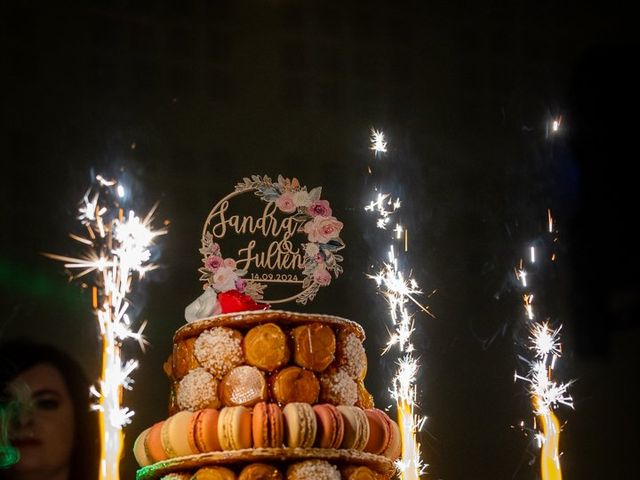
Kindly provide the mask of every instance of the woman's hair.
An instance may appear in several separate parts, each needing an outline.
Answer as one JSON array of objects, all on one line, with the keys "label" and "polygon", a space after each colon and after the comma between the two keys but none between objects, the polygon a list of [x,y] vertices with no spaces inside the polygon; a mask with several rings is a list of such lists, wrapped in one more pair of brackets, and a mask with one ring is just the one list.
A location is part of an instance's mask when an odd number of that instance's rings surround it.
[{"label": "woman's hair", "polygon": [[90,384],[81,366],[67,354],[53,346],[37,343],[24,339],[20,339],[0,343],[0,391],[4,390],[11,381],[23,372],[37,365],[44,364],[50,365],[57,369],[63,378],[72,402],[76,422],[73,449],[69,467],[70,480],[90,479],[98,478],[99,458],[99,433],[97,415],[90,410],[89,393]]}]

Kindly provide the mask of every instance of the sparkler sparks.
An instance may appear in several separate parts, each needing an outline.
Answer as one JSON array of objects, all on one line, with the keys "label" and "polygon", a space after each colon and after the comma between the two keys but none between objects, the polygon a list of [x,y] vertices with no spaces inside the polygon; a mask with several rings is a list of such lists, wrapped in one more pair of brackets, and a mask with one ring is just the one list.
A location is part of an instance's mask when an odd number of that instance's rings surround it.
[{"label": "sparkler sparks", "polygon": [[[541,451],[541,466],[542,480],[561,480],[562,476],[559,457],[559,446],[560,426],[553,409],[560,404],[573,408],[573,399],[568,393],[568,389],[572,382],[564,383],[558,383],[552,379],[552,375],[556,362],[562,356],[562,348],[560,340],[560,333],[562,325],[555,329],[551,328],[548,321],[540,322],[533,322],[534,317],[533,304],[533,293],[528,292],[523,295],[524,305],[529,325],[529,348],[534,354],[534,359],[521,358],[529,367],[526,375],[515,374],[515,380],[521,380],[528,383],[528,390],[532,401],[533,411],[541,426],[541,431],[536,435]],[[516,278],[522,281],[523,287],[527,287],[526,280],[527,276],[522,259],[516,271]],[[549,209],[548,216],[549,233],[553,233],[553,220]],[[535,259],[533,247],[531,247],[530,263],[534,263]],[[553,261],[556,256],[550,256]]]},{"label": "sparkler sparks", "polygon": [[401,207],[401,202],[399,198],[393,200],[390,194],[384,194],[378,193],[376,200],[372,200],[369,204],[364,207],[366,211],[377,212],[379,217],[376,222],[377,227],[381,229],[385,229],[390,220],[390,216]]},{"label": "sparkler sparks", "polygon": [[374,151],[376,155],[379,153],[387,153],[387,144],[384,133],[381,131],[376,130],[372,128],[371,131],[371,135],[370,139],[371,141],[371,145],[370,149]]},{"label": "sparkler sparks", "polygon": [[549,118],[546,123],[546,138],[557,135],[561,133],[563,120],[562,115],[557,115],[559,116]]},{"label": "sparkler sparks", "polygon": [[[96,312],[102,343],[102,372],[97,386],[90,390],[97,403],[92,407],[98,411],[102,442],[101,447],[100,480],[119,480],[119,465],[123,443],[122,428],[131,422],[134,411],[121,405],[122,389],[132,389],[133,380],[130,376],[138,366],[138,362],[131,359],[123,362],[121,349],[124,341],[130,339],[136,340],[143,350],[146,343],[143,332],[146,322],[136,331],[131,329],[131,321],[127,311],[129,307],[127,297],[131,290],[134,272],[141,278],[156,266],[150,263],[152,243],[156,237],[168,233],[165,229],[155,230],[151,227],[155,205],[143,220],[130,211],[126,217],[117,200],[125,197],[125,190],[118,182],[96,175],[98,186],[97,192],[87,191],[81,202],[78,219],[86,230],[87,237],[72,234],[71,238],[84,245],[87,250],[79,257],[71,257],[52,254],[44,254],[50,258],[64,262],[65,268],[80,271],[71,275],[73,279],[94,273],[96,286],[93,290],[93,307]],[[105,202],[100,202],[102,194]]]},{"label": "sparkler sparks", "polygon": [[[422,291],[415,280],[404,273],[399,267],[399,260],[395,253],[393,245],[389,245],[388,260],[377,274],[368,276],[376,281],[379,290],[387,301],[393,328],[383,354],[395,346],[401,354],[390,392],[397,405],[397,415],[402,441],[402,456],[396,461],[396,466],[403,480],[416,480],[425,472],[427,465],[422,462],[419,444],[415,434],[424,424],[426,418],[415,414],[416,393],[415,386],[419,365],[417,359],[412,355],[415,349],[411,337],[414,330],[414,321],[408,307],[410,302],[431,316],[430,311],[416,300],[415,295],[421,295]],[[376,199],[365,206],[365,211],[378,213],[376,224],[378,228],[385,229],[391,220],[391,216],[401,207],[400,198],[393,200],[389,194],[378,193]],[[386,152],[387,145],[382,132],[372,130],[372,149],[376,152]],[[405,252],[407,248],[407,229],[397,223],[393,230],[395,239],[400,240],[404,236]]]}]

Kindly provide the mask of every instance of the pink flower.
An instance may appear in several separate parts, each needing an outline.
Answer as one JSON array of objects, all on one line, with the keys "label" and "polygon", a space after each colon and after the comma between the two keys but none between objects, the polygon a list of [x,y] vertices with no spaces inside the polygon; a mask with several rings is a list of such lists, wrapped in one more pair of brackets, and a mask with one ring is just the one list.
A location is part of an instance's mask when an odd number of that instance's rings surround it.
[{"label": "pink flower", "polygon": [[331,280],[331,276],[330,272],[323,267],[318,267],[314,272],[313,276],[316,283],[321,286],[325,286],[330,284]]},{"label": "pink flower", "polygon": [[232,258],[228,258],[224,259],[224,266],[229,268],[234,269],[236,268],[236,261]]},{"label": "pink flower", "polygon": [[217,255],[212,255],[208,257],[205,260],[204,264],[206,269],[211,271],[214,272],[220,267],[223,265],[223,258]]},{"label": "pink flower", "polygon": [[247,281],[246,280],[242,278],[239,278],[235,280],[235,283],[236,291],[237,289],[240,293],[244,293],[247,283]]},{"label": "pink flower", "polygon": [[292,213],[296,211],[296,206],[294,201],[293,196],[290,192],[285,192],[279,196],[275,202],[277,207],[284,213]]},{"label": "pink flower", "polygon": [[326,200],[317,200],[312,202],[308,208],[309,214],[313,217],[321,216],[322,217],[330,217],[332,213],[329,202]]},{"label": "pink flower", "polygon": [[214,242],[211,246],[211,250],[213,255],[219,255],[220,253],[220,247],[218,243]]},{"label": "pink flower", "polygon": [[344,224],[333,217],[327,217],[317,216],[304,225],[304,232],[308,234],[308,238],[310,242],[321,243],[327,243],[332,239],[338,237]]},{"label": "pink flower", "polygon": [[238,277],[236,273],[229,267],[224,266],[219,268],[216,272],[213,277],[214,287],[218,292],[224,292],[235,288],[235,282]]}]

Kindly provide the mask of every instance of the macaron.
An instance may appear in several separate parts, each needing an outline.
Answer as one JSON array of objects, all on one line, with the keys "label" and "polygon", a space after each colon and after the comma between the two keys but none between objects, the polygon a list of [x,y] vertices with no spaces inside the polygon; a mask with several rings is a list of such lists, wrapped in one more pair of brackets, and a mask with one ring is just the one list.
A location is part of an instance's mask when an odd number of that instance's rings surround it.
[{"label": "macaron", "polygon": [[192,443],[192,447],[200,453],[204,453],[222,450],[218,436],[218,428],[219,410],[208,408],[196,411],[192,417],[190,427],[190,439]]},{"label": "macaron", "polygon": [[251,411],[247,408],[243,406],[236,406],[232,407],[224,407],[219,414],[217,429],[218,437],[221,446],[223,450],[236,450],[248,448],[252,447],[252,438]]},{"label": "macaron", "polygon": [[319,404],[312,407],[316,416],[317,424],[317,432],[315,446],[321,448],[329,448],[334,449],[339,448],[342,442],[344,433],[344,421],[342,415],[334,405],[330,404]]},{"label": "macaron", "polygon": [[148,457],[145,448],[145,440],[151,428],[151,426],[140,433],[136,439],[134,443],[133,451],[135,459],[140,467],[143,467],[149,465],[154,462]]},{"label": "macaron", "polygon": [[369,422],[365,413],[360,407],[342,405],[337,407],[344,420],[344,434],[342,443],[340,447],[346,449],[364,450],[369,438]]},{"label": "macaron", "polygon": [[148,458],[154,463],[167,459],[168,457],[162,445],[161,436],[161,432],[164,420],[153,425],[150,429],[144,440],[145,451]]},{"label": "macaron", "polygon": [[252,463],[242,469],[237,480],[282,480],[283,478],[282,474],[275,466],[264,463]]},{"label": "macaron", "polygon": [[307,448],[312,447],[316,439],[317,427],[316,415],[311,405],[307,403],[297,402],[293,402],[287,404],[282,411],[285,420],[286,442],[287,447],[294,448]]},{"label": "macaron", "polygon": [[205,467],[198,469],[195,473],[191,478],[191,480],[236,480],[236,476],[234,472],[226,467],[216,466],[210,467]]},{"label": "macaron", "polygon": [[390,425],[391,427],[389,444],[385,450],[382,454],[391,460],[394,461],[400,457],[402,449],[401,433],[398,424],[392,419],[390,419]]},{"label": "macaron", "polygon": [[283,414],[277,404],[273,403],[260,402],[254,406],[252,417],[252,427],[253,445],[255,448],[276,447],[282,447],[284,436],[284,427]]},{"label": "macaron", "polygon": [[200,453],[197,449],[193,447],[193,442],[190,441],[190,429],[193,413],[188,411],[181,411],[166,419],[161,428],[161,443],[168,458],[180,457]]},{"label": "macaron", "polygon": [[391,433],[391,419],[383,411],[373,408],[364,410],[369,422],[369,427],[370,435],[363,451],[376,454],[382,454],[387,448],[389,444]]}]

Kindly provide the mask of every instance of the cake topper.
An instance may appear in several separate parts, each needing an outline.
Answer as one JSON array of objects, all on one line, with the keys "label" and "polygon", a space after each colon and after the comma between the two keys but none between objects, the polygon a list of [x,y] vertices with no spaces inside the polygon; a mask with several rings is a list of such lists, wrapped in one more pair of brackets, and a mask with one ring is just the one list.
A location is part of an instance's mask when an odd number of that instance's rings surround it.
[{"label": "cake topper", "polygon": [[[213,314],[224,312],[224,303],[243,303],[241,297],[251,298],[240,309],[262,308],[256,302],[273,304],[294,301],[303,305],[313,299],[321,287],[325,286],[342,273],[342,257],[338,252],[346,246],[339,236],[344,224],[333,216],[329,202],[321,198],[321,186],[308,190],[295,178],[290,179],[279,175],[275,183],[269,176],[254,175],[242,179],[231,193],[222,198],[211,210],[203,226],[201,252],[203,265],[199,270],[205,293],[200,299],[190,306],[194,319]],[[221,246],[222,241],[231,237],[242,243],[235,252],[229,253],[230,241]],[[212,304],[212,297],[217,297],[218,306]],[[259,199],[259,210],[256,210],[255,196]]]}]

